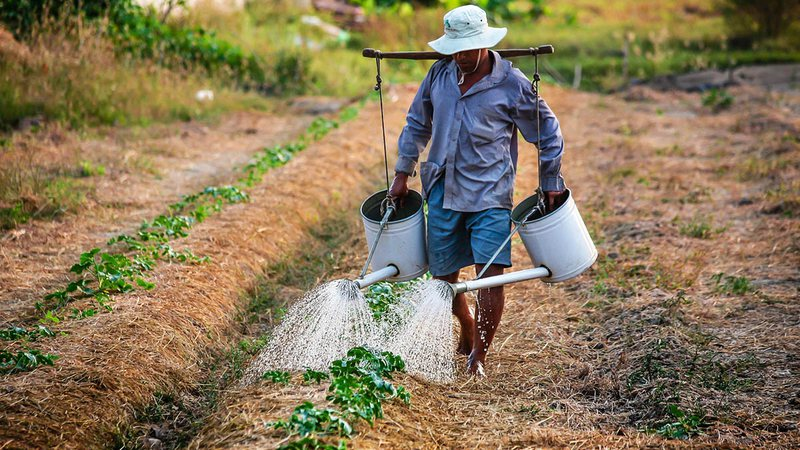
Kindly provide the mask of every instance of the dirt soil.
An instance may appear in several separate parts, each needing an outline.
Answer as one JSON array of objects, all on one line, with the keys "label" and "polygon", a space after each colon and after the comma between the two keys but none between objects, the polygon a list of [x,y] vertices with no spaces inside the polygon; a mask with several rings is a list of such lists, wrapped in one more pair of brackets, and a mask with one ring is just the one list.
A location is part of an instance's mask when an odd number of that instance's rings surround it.
[{"label": "dirt soil", "polygon": [[[567,148],[562,170],[601,254],[593,269],[574,281],[550,286],[534,281],[507,287],[506,313],[489,356],[486,380],[461,376],[450,385],[435,385],[404,375],[397,378],[413,394],[411,407],[389,403],[385,417],[372,428],[362,424],[350,448],[715,447],[797,447],[800,443],[800,308],[798,304],[800,281],[800,95],[794,91],[775,93],[748,87],[733,89],[733,107],[716,112],[702,105],[701,94],[655,92],[641,87],[612,97],[546,87],[543,93],[562,123]],[[62,355],[56,366],[6,377],[0,395],[0,447],[108,447],[117,431],[159,391],[182,391],[197,385],[207,355],[229,344],[243,295],[264,266],[303,245],[305,235],[326,220],[325,211],[356,210],[358,202],[379,184],[382,167],[376,105],[370,104],[355,121],[335,131],[282,168],[270,172],[249,203],[236,205],[196,227],[184,244],[213,260],[205,266],[164,265],[155,270],[156,290],[118,297],[114,312],[68,324],[47,350]],[[41,293],[59,286],[80,251],[134,226],[138,216],[98,218],[93,232],[80,225],[37,223],[3,242],[4,272],[13,271],[13,294],[0,293],[4,315],[22,314]],[[286,416],[305,398],[322,403],[325,387],[279,386],[263,382],[244,389],[230,387],[189,446],[193,448],[270,448],[282,439],[265,424]],[[669,414],[671,404],[700,421],[689,440],[666,439],[653,431],[678,419]],[[352,237],[339,251],[340,276],[355,275],[366,249],[355,226]],[[394,143],[415,88],[402,87],[388,107],[389,142]],[[535,151],[527,145],[518,171],[517,200],[535,189]],[[520,242],[514,241],[515,268],[531,265]],[[23,258],[27,246],[43,249]]]},{"label": "dirt soil", "polygon": [[[547,87],[544,95],[561,120],[567,144],[563,172],[601,254],[592,270],[575,280],[553,286],[534,281],[507,287],[506,313],[490,354],[485,380],[461,376],[451,385],[435,385],[404,375],[397,379],[413,393],[411,407],[392,403],[373,428],[362,424],[351,448],[739,448],[744,447],[787,448],[800,446],[800,309],[799,186],[800,144],[798,140],[800,97],[797,92],[773,93],[754,88],[733,89],[734,107],[717,113],[702,105],[701,95],[657,92],[641,88],[610,97]],[[269,428],[268,422],[289,417],[293,408],[306,399],[323,404],[326,386],[304,386],[297,376],[288,388],[263,381],[251,387],[230,390],[222,407],[210,418],[190,448],[274,448],[284,437]],[[654,431],[679,420],[670,413],[670,404],[699,421],[690,439],[666,439]],[[518,173],[517,200],[535,189],[535,155],[529,146]],[[356,274],[366,245],[358,235],[342,254],[342,277]],[[513,258],[519,269],[531,265],[520,242],[515,240]],[[738,276],[747,279],[746,292],[733,291],[729,284]]]}]

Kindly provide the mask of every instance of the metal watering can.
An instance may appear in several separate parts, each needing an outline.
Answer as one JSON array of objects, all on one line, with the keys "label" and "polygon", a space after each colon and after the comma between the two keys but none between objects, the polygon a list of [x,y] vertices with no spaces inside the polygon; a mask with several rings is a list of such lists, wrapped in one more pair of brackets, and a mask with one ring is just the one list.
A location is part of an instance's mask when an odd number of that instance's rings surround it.
[{"label": "metal watering can", "polygon": [[[370,196],[362,203],[360,211],[370,253],[360,276],[355,282],[360,289],[380,281],[406,281],[423,275],[428,269],[425,224],[422,195],[418,192],[410,190],[401,207],[387,202],[387,190],[382,190]],[[369,274],[365,273],[370,266],[378,269]]]},{"label": "metal watering can", "polygon": [[507,284],[534,279],[541,279],[545,282],[552,283],[565,281],[576,277],[589,268],[596,260],[598,253],[578,210],[570,190],[566,190],[567,198],[564,203],[555,210],[545,215],[540,192],[528,197],[513,209],[511,216],[515,227],[508,237],[507,242],[518,231],[535,268],[507,273],[493,277],[481,278],[482,273],[473,280],[450,284],[454,294],[500,286]]},{"label": "metal watering can", "polygon": [[[539,192],[527,198],[514,208],[511,215],[515,227],[508,237],[508,241],[518,231],[535,268],[506,273],[495,277],[481,278],[482,272],[476,279],[450,284],[454,294],[483,289],[539,278],[548,283],[562,282],[577,277],[594,263],[598,254],[572,196],[571,191],[567,190],[567,199],[556,210],[544,215]],[[428,269],[426,245],[425,224],[422,196],[417,191],[410,191],[402,207],[386,206],[386,190],[371,195],[363,203],[360,210],[370,253],[361,275],[355,282],[360,289],[380,281],[406,281],[423,275]],[[365,274],[370,265],[378,269],[369,274]]]}]

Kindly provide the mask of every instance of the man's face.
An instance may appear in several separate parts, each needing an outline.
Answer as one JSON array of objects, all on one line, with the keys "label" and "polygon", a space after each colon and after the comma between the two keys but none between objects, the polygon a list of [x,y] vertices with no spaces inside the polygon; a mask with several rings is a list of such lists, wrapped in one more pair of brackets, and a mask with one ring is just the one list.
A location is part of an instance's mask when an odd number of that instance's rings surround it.
[{"label": "man's face", "polygon": [[477,49],[473,50],[469,50],[458,52],[453,55],[455,61],[458,65],[462,72],[470,72],[474,70],[478,62],[479,55],[484,49]]}]

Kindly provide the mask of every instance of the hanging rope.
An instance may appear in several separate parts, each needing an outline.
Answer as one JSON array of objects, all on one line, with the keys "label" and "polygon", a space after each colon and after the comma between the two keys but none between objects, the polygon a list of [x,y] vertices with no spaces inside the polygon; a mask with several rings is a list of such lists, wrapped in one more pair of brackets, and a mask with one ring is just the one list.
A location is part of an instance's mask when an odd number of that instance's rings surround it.
[{"label": "hanging rope", "polygon": [[385,170],[385,176],[387,195],[388,198],[390,186],[389,182],[388,159],[388,154],[386,140],[386,135],[384,113],[384,108],[382,94],[381,62],[381,55],[380,51],[376,51],[376,83],[374,90],[379,91],[379,97],[381,120],[383,143]]},{"label": "hanging rope", "polygon": [[538,170],[537,174],[539,179],[539,185],[537,189],[538,198],[538,202],[536,206],[539,210],[542,216],[544,215],[546,210],[545,208],[546,204],[544,199],[542,170],[541,159],[541,148],[540,99],[539,82],[541,79],[539,72],[538,59],[538,53],[533,51],[534,55],[535,69],[533,77],[532,86],[536,101],[536,115],[537,137],[537,141],[536,145],[537,149],[537,166]]}]

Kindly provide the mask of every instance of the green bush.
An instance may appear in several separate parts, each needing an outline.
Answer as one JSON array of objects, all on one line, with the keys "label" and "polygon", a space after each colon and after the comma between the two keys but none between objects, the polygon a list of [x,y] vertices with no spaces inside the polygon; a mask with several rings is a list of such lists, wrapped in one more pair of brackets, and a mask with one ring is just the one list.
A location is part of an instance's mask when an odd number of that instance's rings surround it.
[{"label": "green bush", "polygon": [[142,58],[152,59],[165,66],[179,66],[191,69],[200,68],[212,74],[222,71],[228,71],[238,83],[264,83],[265,76],[260,64],[254,55],[245,53],[240,47],[218,38],[215,34],[200,27],[181,27],[166,23],[158,17],[154,9],[142,7],[130,0],[104,0],[90,1],[70,0],[64,1],[42,0],[0,0],[0,21],[9,27],[18,39],[25,39],[49,23],[56,23],[66,27],[77,26],[84,19],[103,28],[114,44],[118,51]]},{"label": "green bush", "polygon": [[728,26],[735,35],[750,37],[771,38],[777,38],[786,32],[796,18],[800,16],[800,0],[764,0],[756,2],[749,0],[719,0],[718,8],[725,18]]}]

